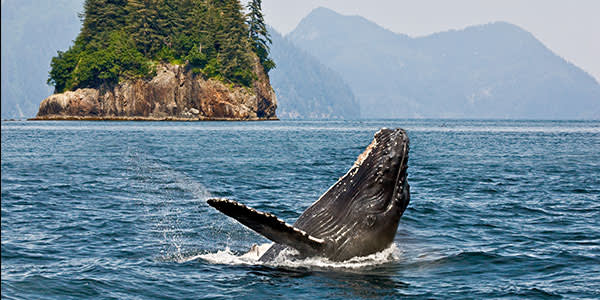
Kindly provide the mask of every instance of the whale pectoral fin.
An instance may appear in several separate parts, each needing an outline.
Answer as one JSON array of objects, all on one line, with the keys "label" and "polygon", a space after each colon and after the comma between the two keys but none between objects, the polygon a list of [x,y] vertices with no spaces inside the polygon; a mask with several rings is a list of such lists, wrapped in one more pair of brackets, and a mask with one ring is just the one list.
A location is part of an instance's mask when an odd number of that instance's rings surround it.
[{"label": "whale pectoral fin", "polygon": [[232,200],[224,199],[208,199],[208,204],[212,206],[224,214],[237,220],[244,225],[250,228],[276,243],[287,245],[297,250],[302,254],[311,255],[318,253],[325,247],[325,240],[311,236],[305,232],[286,223],[274,215],[269,213],[261,212]]}]

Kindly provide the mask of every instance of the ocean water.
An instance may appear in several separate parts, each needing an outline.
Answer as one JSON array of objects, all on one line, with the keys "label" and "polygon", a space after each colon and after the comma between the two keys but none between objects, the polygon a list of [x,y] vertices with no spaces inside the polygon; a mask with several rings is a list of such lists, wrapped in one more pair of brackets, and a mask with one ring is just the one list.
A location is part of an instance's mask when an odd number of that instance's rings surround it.
[{"label": "ocean water", "polygon": [[[384,120],[380,121],[250,122],[3,122],[1,136],[1,284],[2,299],[136,299],[281,298],[287,299],[408,298],[474,298],[599,299],[600,291],[600,121],[496,121]],[[269,241],[206,205],[208,197],[227,197],[275,215],[291,223],[350,167],[380,127],[401,127],[407,130],[411,139],[408,179],[411,185],[411,202],[401,220],[393,246],[379,253],[338,263],[319,258],[296,261],[283,257],[269,264],[258,263],[254,254],[245,254],[254,243],[267,248]]]}]

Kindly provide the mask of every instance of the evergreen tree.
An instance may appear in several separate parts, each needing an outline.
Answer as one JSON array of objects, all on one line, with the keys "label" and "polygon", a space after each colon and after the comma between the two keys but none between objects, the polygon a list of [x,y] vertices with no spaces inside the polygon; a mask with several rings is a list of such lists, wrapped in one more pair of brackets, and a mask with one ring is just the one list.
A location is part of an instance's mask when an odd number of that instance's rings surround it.
[{"label": "evergreen tree", "polygon": [[249,11],[248,16],[249,37],[252,44],[253,50],[257,55],[267,74],[271,69],[275,67],[275,63],[269,57],[269,46],[272,42],[268,31],[265,24],[261,6],[263,0],[251,0],[247,6]]},{"label": "evergreen tree", "polygon": [[176,33],[180,31],[183,25],[184,16],[180,15],[181,11],[178,9],[178,5],[181,5],[180,1],[158,0],[156,4],[157,18],[157,29],[160,36],[161,34],[163,45],[164,47],[173,48],[173,37]]},{"label": "evergreen tree", "polygon": [[128,21],[127,31],[133,38],[136,42],[138,48],[146,57],[150,58],[163,47],[163,36],[161,36],[160,28],[158,18],[158,12],[155,0],[129,0],[127,5]]},{"label": "evergreen tree", "polygon": [[220,62],[223,67],[223,75],[237,82],[247,85],[252,81],[251,60],[247,52],[249,48],[248,40],[246,34],[248,30],[244,21],[244,16],[242,13],[242,7],[238,0],[226,0],[222,9],[222,20],[224,25],[221,29],[219,38],[221,39]]},{"label": "evergreen tree", "polygon": [[84,12],[81,16],[83,25],[76,42],[77,43],[98,47],[102,47],[101,42],[108,40],[108,36],[112,31],[121,29],[126,23],[126,12],[125,8],[127,4],[128,0],[86,0],[84,4]]}]

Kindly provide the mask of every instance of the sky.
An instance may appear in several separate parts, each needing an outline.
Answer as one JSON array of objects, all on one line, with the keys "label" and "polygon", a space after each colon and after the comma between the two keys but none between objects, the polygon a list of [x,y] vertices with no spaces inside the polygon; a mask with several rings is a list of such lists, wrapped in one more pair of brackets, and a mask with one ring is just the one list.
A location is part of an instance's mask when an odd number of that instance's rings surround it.
[{"label": "sky", "polygon": [[600,83],[600,0],[429,0],[368,0],[263,0],[262,4],[266,22],[285,35],[295,28],[299,21],[317,7],[326,7],[345,15],[360,15],[394,32],[406,34],[410,36],[421,36],[452,29],[461,29],[471,25],[476,25],[499,21],[504,21],[517,25],[530,32],[556,54],[573,63],[596,78]]}]

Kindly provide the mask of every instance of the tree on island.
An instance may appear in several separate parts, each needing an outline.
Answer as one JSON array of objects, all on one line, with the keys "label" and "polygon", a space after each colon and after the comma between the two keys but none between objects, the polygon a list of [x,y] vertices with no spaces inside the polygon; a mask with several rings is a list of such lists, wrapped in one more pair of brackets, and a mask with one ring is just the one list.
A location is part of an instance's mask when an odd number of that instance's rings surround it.
[{"label": "tree on island", "polygon": [[249,11],[248,16],[249,37],[254,51],[257,54],[264,69],[268,72],[276,66],[273,60],[269,58],[269,46],[272,42],[268,31],[265,24],[261,5],[263,0],[252,0],[248,3],[247,7]]},{"label": "tree on island", "polygon": [[51,61],[48,83],[55,86],[55,92],[87,87],[97,88],[106,85],[110,86],[122,80],[153,77],[156,64],[163,62],[185,65],[196,74],[242,86],[250,86],[256,78],[252,65],[254,52],[267,74],[276,64],[268,57],[270,41],[260,9],[260,1],[254,1],[249,5],[250,13],[247,17],[242,13],[243,7],[238,0],[85,0],[82,17],[82,28],[73,45],[65,52],[60,51]]}]

